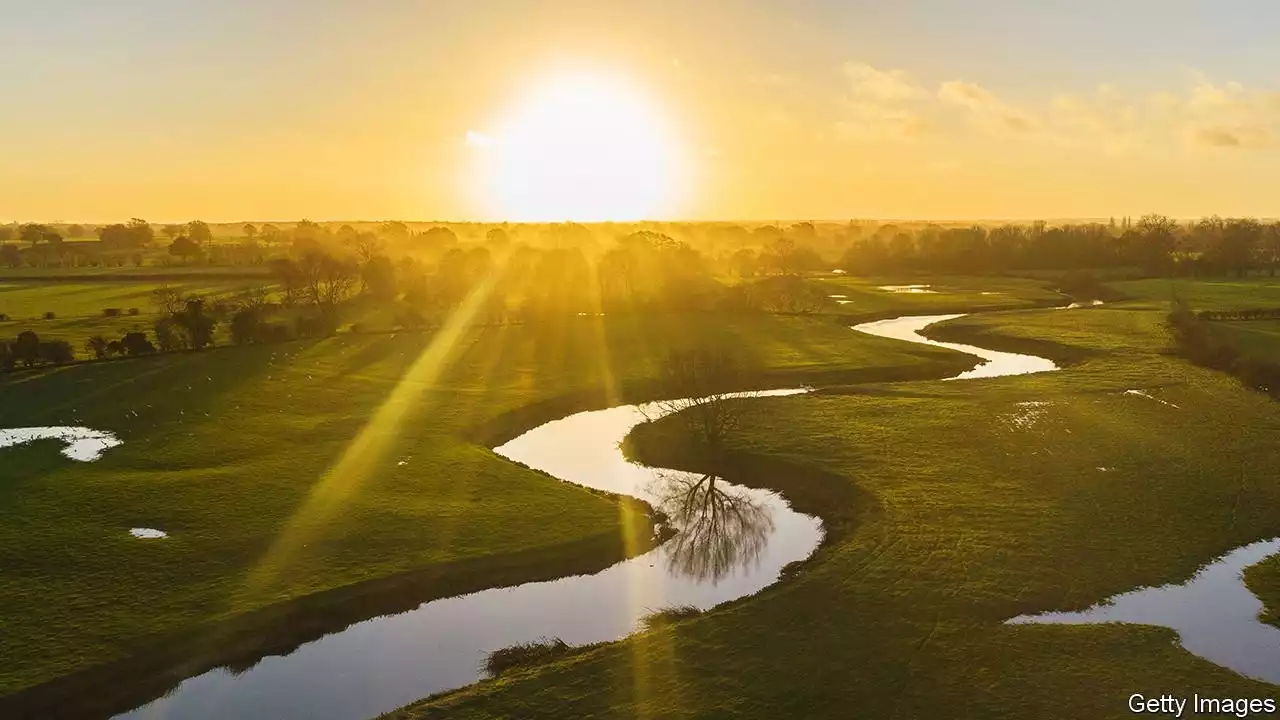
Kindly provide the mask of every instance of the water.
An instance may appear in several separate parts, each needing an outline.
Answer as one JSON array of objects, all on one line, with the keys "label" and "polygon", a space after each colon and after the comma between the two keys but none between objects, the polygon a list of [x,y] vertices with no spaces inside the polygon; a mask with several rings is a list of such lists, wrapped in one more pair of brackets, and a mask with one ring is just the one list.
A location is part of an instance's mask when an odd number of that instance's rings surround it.
[{"label": "water", "polygon": [[1191,653],[1250,678],[1280,684],[1280,630],[1259,620],[1264,605],[1244,583],[1243,570],[1280,552],[1280,538],[1258,542],[1239,548],[1199,569],[1193,578],[1182,584],[1140,589],[1115,596],[1083,612],[1055,612],[1011,618],[1007,625],[1126,623],[1170,628],[1177,632],[1182,646]]},{"label": "water", "polygon": [[[1280,538],[1257,542],[1235,550],[1201,568],[1184,584],[1140,589],[1110,598],[1083,612],[1052,612],[1039,615],[1020,615],[1007,621],[1011,625],[1089,625],[1101,623],[1122,623],[1166,627],[1176,631],[1184,649],[1208,661],[1254,679],[1280,684],[1280,629],[1258,620],[1264,606],[1244,582],[1244,570],[1280,552]],[[985,359],[986,363],[949,380],[1042,372],[1056,369],[1053,363],[1043,358],[997,352],[977,347],[932,341],[919,333],[927,326],[964,315],[937,315],[898,318],[859,325],[853,329],[874,335],[949,348]],[[1010,419],[1019,428],[1031,427],[1050,403],[1033,401],[1017,403],[1021,411]],[[1173,408],[1179,407],[1142,390],[1127,390],[1123,393],[1155,401]],[[1115,468],[1097,467],[1098,472],[1111,472]],[[1067,307],[1085,307],[1077,302]],[[1103,304],[1095,299],[1091,306]]]},{"label": "water", "polygon": [[893,293],[902,294],[937,294],[937,291],[931,289],[931,285],[887,285],[885,286],[878,286],[878,289]]},{"label": "water", "polygon": [[71,427],[36,427],[5,429],[0,429],[0,449],[41,440],[54,439],[65,443],[61,453],[70,459],[82,462],[92,462],[98,460],[105,451],[121,444],[120,440],[111,433],[84,427]]},{"label": "water", "polygon": [[1047,358],[996,351],[969,345],[936,341],[923,336],[920,331],[929,325],[948,320],[964,317],[964,313],[950,315],[908,316],[860,324],[853,328],[857,331],[877,336],[947,348],[978,357],[985,361],[974,368],[947,380],[956,380],[999,377],[1053,371],[1058,369],[1055,363]]},{"label": "water", "polygon": [[[652,610],[687,604],[706,608],[756,592],[776,581],[783,566],[811,554],[823,537],[820,520],[793,511],[777,493],[740,487],[711,476],[642,467],[627,462],[617,447],[635,425],[664,411],[656,404],[579,413],[538,427],[496,449],[496,453],[572,482],[647,499],[668,514],[682,531],[657,549],[594,574],[490,590],[426,603],[409,612],[367,620],[304,645],[288,655],[267,657],[239,676],[221,668],[184,681],[166,697],[118,717],[131,719],[298,718],[362,719],[382,714],[432,693],[469,684],[480,678],[480,666],[487,651],[552,635],[573,645],[618,639],[634,631],[640,618]],[[778,395],[806,392],[797,388],[761,394]]]},{"label": "water", "polygon": [[133,537],[141,539],[160,539],[168,537],[167,533],[161,530],[152,528],[132,528],[129,532]]}]

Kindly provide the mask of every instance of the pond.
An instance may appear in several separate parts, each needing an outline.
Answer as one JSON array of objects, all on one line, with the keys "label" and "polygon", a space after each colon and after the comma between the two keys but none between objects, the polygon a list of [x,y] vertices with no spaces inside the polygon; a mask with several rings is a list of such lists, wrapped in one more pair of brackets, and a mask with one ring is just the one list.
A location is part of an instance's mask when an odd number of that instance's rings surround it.
[{"label": "pond", "polygon": [[68,427],[37,427],[0,429],[0,449],[17,445],[44,440],[57,440],[64,444],[62,454],[70,459],[82,462],[92,462],[98,460],[105,451],[121,444],[120,440],[111,433],[83,427]]},{"label": "pond", "polygon": [[1280,629],[1259,621],[1264,605],[1246,585],[1243,578],[1243,570],[1280,552],[1279,538],[1254,543],[1237,549],[1203,567],[1187,582],[1154,588],[1144,588],[1118,595],[1082,612],[1053,612],[1015,617],[1006,622],[1011,625],[1124,623],[1166,627],[1176,631],[1183,648],[1202,658],[1250,678],[1280,684]]}]

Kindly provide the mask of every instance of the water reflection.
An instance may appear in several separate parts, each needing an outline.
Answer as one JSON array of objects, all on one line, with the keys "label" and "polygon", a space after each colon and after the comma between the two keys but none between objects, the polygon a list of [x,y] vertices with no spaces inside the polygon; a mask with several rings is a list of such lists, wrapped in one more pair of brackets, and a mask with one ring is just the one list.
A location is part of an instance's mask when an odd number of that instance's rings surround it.
[{"label": "water reflection", "polygon": [[[786,565],[809,556],[823,538],[819,519],[793,511],[777,492],[735,486],[723,479],[646,467],[629,462],[618,446],[636,425],[663,414],[663,402],[578,413],[539,426],[494,450],[499,455],[562,479],[598,489],[640,497],[664,509],[673,525],[684,531],[653,550],[595,573],[501,588],[427,602],[408,612],[373,618],[305,644],[285,656],[268,657],[253,665],[214,670],[186,680],[163,698],[118,717],[130,720],[223,720],[359,720],[383,714],[426,695],[476,682],[486,652],[548,636],[576,645],[615,640],[635,631],[641,619],[655,608],[688,605],[703,609],[758,592],[778,579]],[[806,388],[740,394],[746,396],[800,394]]]},{"label": "water reflection", "polygon": [[667,570],[679,575],[717,583],[739,568],[750,568],[757,565],[774,529],[772,509],[743,488],[729,484],[715,475],[659,472],[649,492],[659,510],[665,513],[678,532],[668,543],[666,551]]},{"label": "water reflection", "polygon": [[1280,539],[1271,539],[1242,547],[1201,568],[1191,580],[1181,584],[1141,589],[1115,596],[1083,612],[1054,612],[1014,617],[1006,622],[1011,625],[1124,623],[1165,627],[1177,631],[1182,647],[1199,657],[1254,679],[1280,684],[1280,630],[1259,620],[1264,605],[1245,584],[1242,573],[1245,569],[1280,552]]}]

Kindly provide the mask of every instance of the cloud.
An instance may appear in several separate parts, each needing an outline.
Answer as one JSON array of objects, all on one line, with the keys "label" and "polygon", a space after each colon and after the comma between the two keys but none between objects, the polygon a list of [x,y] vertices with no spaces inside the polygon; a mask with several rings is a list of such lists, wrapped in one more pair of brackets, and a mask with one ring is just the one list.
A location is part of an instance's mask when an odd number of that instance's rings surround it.
[{"label": "cloud", "polygon": [[1213,147],[1239,147],[1243,144],[1239,136],[1228,130],[1221,128],[1193,128],[1192,133],[1194,142]]},{"label": "cloud", "polygon": [[946,103],[961,106],[969,111],[971,121],[977,126],[991,134],[999,136],[1011,134],[1030,134],[1040,129],[1040,122],[1033,114],[1007,103],[976,83],[956,80],[941,83],[937,95],[938,99]]},{"label": "cloud", "polygon": [[918,107],[919,101],[927,97],[927,93],[912,81],[904,70],[877,68],[864,62],[845,62],[841,69],[848,83],[839,99],[840,117],[832,124],[836,138],[849,141],[896,141],[915,139],[928,131],[928,125]]},{"label": "cloud", "polygon": [[901,101],[925,96],[924,90],[912,82],[908,74],[902,70],[883,70],[862,62],[846,62],[841,68],[849,82],[852,94],[856,97],[873,99],[883,101]]}]

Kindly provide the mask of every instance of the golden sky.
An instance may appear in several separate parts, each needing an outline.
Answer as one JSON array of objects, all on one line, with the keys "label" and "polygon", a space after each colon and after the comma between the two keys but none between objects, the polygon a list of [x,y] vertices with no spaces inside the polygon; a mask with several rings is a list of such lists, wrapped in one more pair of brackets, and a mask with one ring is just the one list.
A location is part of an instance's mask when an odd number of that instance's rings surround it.
[{"label": "golden sky", "polygon": [[974,218],[1091,217],[1159,212],[1174,215],[1280,215],[1273,190],[1280,97],[1268,72],[1280,55],[1264,30],[1280,11],[1243,0],[1212,4],[1138,0],[1128,3],[907,2],[718,0],[650,3],[487,0],[470,2],[229,0],[223,3],[63,0],[5,9],[0,38],[15,60],[0,70],[0,220],[105,221],[140,216],[153,220],[369,219],[470,220]]}]

